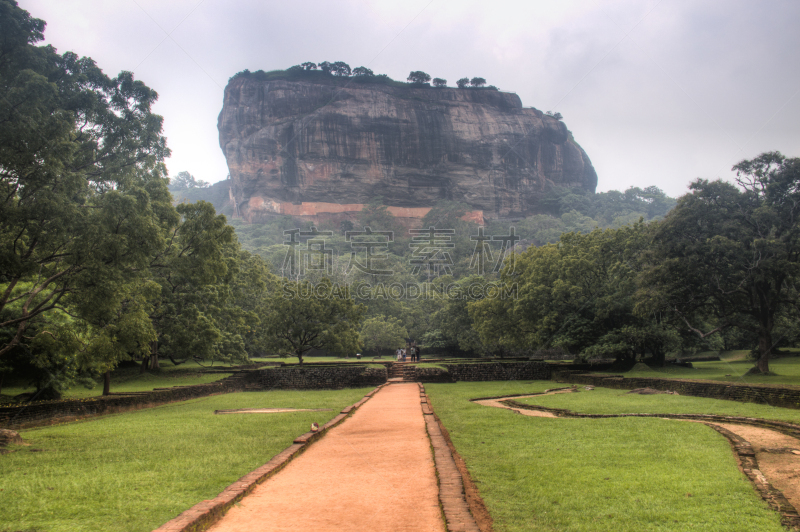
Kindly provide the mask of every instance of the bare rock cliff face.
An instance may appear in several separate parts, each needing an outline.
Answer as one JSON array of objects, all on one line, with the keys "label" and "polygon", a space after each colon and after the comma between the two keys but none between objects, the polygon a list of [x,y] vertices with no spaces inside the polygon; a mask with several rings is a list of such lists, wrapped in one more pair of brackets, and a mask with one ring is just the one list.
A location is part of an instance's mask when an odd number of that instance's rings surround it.
[{"label": "bare rock cliff face", "polygon": [[424,208],[444,199],[465,202],[488,218],[511,218],[538,212],[537,203],[549,185],[579,187],[594,192],[598,178],[585,151],[574,141],[565,124],[532,108],[523,108],[518,95],[483,89],[400,88],[385,85],[353,83],[344,87],[301,81],[261,81],[239,76],[225,88],[224,103],[218,122],[221,148],[225,154],[233,183],[233,194],[244,217],[253,220],[263,214],[296,212],[301,204],[304,212],[331,212],[330,205],[356,206],[383,195],[385,204],[401,208]]}]

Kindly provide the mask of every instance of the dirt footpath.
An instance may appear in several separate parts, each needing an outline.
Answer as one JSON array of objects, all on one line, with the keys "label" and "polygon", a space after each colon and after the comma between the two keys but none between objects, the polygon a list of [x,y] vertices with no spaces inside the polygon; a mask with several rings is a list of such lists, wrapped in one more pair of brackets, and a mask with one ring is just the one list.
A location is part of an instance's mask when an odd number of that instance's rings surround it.
[{"label": "dirt footpath", "polygon": [[[553,418],[557,417],[553,413],[537,410],[515,409],[499,402],[504,399],[482,399],[480,400],[474,400],[473,402],[480,405],[508,409],[521,414],[534,417],[543,417]],[[518,397],[514,397],[515,400],[534,396],[520,396]]]},{"label": "dirt footpath", "polygon": [[282,471],[259,486],[208,530],[217,532],[305,531],[445,531],[438,501],[438,490],[433,460],[420,405],[419,389],[416,383],[386,385],[342,424],[332,429]]},{"label": "dirt footpath", "polygon": [[760,470],[773,486],[782,491],[787,500],[796,508],[800,509],[800,441],[794,438],[775,431],[753,426],[717,423],[717,424],[746,439],[753,447]]}]

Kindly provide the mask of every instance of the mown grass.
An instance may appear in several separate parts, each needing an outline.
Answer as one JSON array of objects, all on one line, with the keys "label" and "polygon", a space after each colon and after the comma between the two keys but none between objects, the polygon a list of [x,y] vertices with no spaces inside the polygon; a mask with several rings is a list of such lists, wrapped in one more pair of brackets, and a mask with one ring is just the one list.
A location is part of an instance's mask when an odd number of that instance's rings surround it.
[{"label": "mown grass", "polygon": [[[781,531],[778,514],[770,510],[739,471],[727,440],[703,424],[643,418],[620,418],[593,420],[541,418],[522,416],[508,410],[487,407],[468,402],[469,398],[538,392],[553,387],[553,382],[519,383],[490,382],[486,383],[426,384],[436,412],[445,424],[458,451],[465,460],[494,520],[494,529],[499,532],[577,531],[596,532],[686,531],[691,530],[740,532],[744,530]],[[554,402],[571,396],[567,394],[552,397]]]},{"label": "mown grass", "polygon": [[444,365],[441,365],[444,363],[438,362],[422,362],[418,363],[414,362],[413,365],[420,368],[431,368],[446,369]]},{"label": "mown grass", "polygon": [[[141,532],[152,530],[200,501],[213,498],[230,483],[263,464],[290,444],[296,436],[308,431],[312,422],[325,423],[344,407],[358,401],[370,388],[334,391],[282,391],[237,393],[203,398],[129,413],[20,432],[30,447],[16,447],[15,452],[0,456],[0,530],[46,530],[52,532],[110,531]],[[332,411],[270,414],[213,414],[216,409],[263,408],[267,407],[328,408]]]},{"label": "mown grass", "polygon": [[744,374],[754,366],[754,361],[733,358],[706,362],[693,362],[693,368],[670,366],[640,371],[629,371],[623,375],[627,377],[685,378],[722,381],[743,384],[772,384],[800,386],[800,356],[791,356],[770,360],[770,370],[778,375],[773,376],[747,375]]},{"label": "mown grass", "polygon": [[644,395],[628,394],[626,390],[599,388],[589,391],[579,387],[576,393],[541,396],[519,399],[518,402],[552,408],[562,408],[578,412],[592,414],[615,414],[634,413],[711,414],[741,416],[800,423],[800,410],[758,404],[706,398],[665,394]]},{"label": "mown grass", "polygon": [[[111,393],[119,393],[150,391],[157,388],[166,388],[216,382],[233,374],[224,372],[227,366],[219,365],[210,366],[206,363],[202,366],[193,361],[175,366],[168,362],[162,362],[162,367],[158,370],[141,373],[139,367],[118,367],[111,374]],[[370,368],[382,368],[382,365],[363,358],[359,361],[352,356],[348,359],[328,357],[305,357],[304,362],[308,364],[320,363],[357,364]],[[3,386],[0,397],[0,403],[13,401],[15,396],[24,393],[34,393],[35,389],[18,380]],[[91,388],[77,385],[65,391],[62,397],[66,399],[98,396],[102,394],[102,381]],[[297,358],[271,358],[254,358],[249,361],[254,364],[282,362],[287,365],[298,365]]]},{"label": "mown grass", "polygon": [[[158,388],[204,384],[217,381],[231,375],[231,373],[208,373],[209,369],[224,371],[225,366],[202,367],[193,362],[188,362],[179,366],[174,366],[166,362],[160,370],[141,373],[139,367],[118,367],[111,374],[111,393],[119,393],[149,391]],[[63,394],[63,398],[82,398],[102,395],[102,381],[92,388],[76,385],[67,390]],[[35,392],[35,388],[28,386],[23,382],[15,381],[10,385],[3,386],[1,400],[10,400],[16,395]]]}]

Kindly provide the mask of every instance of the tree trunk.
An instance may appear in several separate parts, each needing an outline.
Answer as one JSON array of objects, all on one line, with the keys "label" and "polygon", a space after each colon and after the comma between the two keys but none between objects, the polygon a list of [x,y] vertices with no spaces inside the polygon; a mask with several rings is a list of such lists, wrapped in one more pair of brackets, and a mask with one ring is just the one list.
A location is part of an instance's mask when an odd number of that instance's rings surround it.
[{"label": "tree trunk", "polygon": [[104,377],[104,383],[102,396],[106,396],[110,395],[111,374],[110,370],[109,370],[105,372]]},{"label": "tree trunk", "polygon": [[151,342],[150,369],[160,369],[158,353],[158,340],[154,340],[156,341]]},{"label": "tree trunk", "polygon": [[140,374],[144,374],[148,368],[150,357],[148,356],[143,356],[141,365],[140,366]]},{"label": "tree trunk", "polygon": [[757,368],[761,373],[765,373],[769,372],[769,360],[772,348],[772,338],[771,331],[765,327],[759,333],[759,358],[757,362]]},{"label": "tree trunk", "polygon": [[299,359],[299,364],[302,365],[303,363],[303,356],[302,352],[298,351],[297,354],[297,355]]},{"label": "tree trunk", "polygon": [[652,364],[656,366],[657,367],[663,367],[665,364],[665,357],[666,353],[662,352],[653,352],[652,355]]}]

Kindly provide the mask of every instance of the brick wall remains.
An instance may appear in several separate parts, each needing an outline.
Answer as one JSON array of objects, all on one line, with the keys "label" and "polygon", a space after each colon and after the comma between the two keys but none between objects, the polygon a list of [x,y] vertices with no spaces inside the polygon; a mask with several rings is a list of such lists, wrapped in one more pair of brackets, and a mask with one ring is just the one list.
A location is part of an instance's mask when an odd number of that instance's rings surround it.
[{"label": "brick wall remains", "polygon": [[540,361],[526,361],[524,362],[501,362],[462,364],[441,364],[447,369],[433,368],[415,368],[414,380],[421,382],[447,382],[470,381],[497,381],[520,380],[550,380],[550,369],[548,364]]},{"label": "brick wall remains", "polygon": [[650,378],[628,378],[618,375],[577,374],[568,372],[554,373],[553,379],[560,382],[598,386],[619,389],[634,389],[647,387],[665,391],[674,391],[682,395],[720,399],[763,404],[780,407],[800,409],[800,388],[794,388],[766,385],[745,385],[720,382]]},{"label": "brick wall remains", "polygon": [[69,399],[6,405],[0,406],[0,428],[23,428],[43,425],[90,416],[134,410],[155,405],[242,390],[244,381],[242,375],[238,374],[217,382],[155,390],[148,392],[138,392],[105,396],[99,396],[81,399]]},{"label": "brick wall remains", "polygon": [[386,367],[373,368],[357,365],[348,364],[346,365],[309,365],[262,369],[258,371],[257,383],[263,389],[339,389],[353,387],[362,387],[377,386],[388,381],[388,373]]}]

